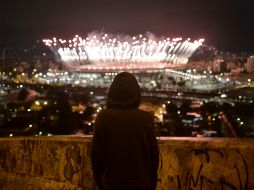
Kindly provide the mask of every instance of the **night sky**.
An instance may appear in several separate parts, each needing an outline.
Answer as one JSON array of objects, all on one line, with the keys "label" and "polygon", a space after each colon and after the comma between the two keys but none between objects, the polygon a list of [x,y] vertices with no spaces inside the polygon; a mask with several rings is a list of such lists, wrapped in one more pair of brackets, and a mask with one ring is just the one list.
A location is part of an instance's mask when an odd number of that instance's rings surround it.
[{"label": "night sky", "polygon": [[224,51],[232,51],[236,52],[243,51],[254,52],[254,10],[251,1],[243,0],[179,0],[175,1],[169,0],[104,0],[1,0],[0,11],[0,47],[11,46],[27,46],[38,40],[45,38],[60,37],[71,38],[76,34],[83,36],[90,32],[95,30],[116,33],[123,33],[132,35],[142,33],[149,31],[159,36],[162,35],[169,37],[180,37],[205,38],[205,43]]}]

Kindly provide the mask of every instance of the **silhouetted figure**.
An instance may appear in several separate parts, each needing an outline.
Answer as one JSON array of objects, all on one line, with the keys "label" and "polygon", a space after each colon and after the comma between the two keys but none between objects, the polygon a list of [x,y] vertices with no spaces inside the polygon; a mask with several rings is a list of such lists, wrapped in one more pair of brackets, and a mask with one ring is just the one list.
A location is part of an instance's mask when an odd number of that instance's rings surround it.
[{"label": "silhouetted figure", "polygon": [[73,118],[72,109],[68,101],[68,95],[60,91],[60,92],[57,93],[57,102],[56,106],[58,114],[57,126],[56,129],[55,134],[64,135],[72,134],[75,129],[76,126],[73,125]]},{"label": "silhouetted figure", "polygon": [[124,72],[117,75],[114,79],[109,90],[107,104],[107,109],[100,112],[96,119],[92,148],[92,163],[94,176],[100,190],[155,190],[157,182],[158,154],[158,149],[154,129],[154,123],[153,116],[149,113],[138,109],[141,97],[140,87],[135,77],[129,73]]}]

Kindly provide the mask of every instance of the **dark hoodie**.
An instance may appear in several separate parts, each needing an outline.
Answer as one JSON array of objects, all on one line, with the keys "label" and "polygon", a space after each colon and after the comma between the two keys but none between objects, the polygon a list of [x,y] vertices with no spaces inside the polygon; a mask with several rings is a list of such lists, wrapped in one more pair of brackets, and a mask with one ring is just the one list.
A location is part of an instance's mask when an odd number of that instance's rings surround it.
[{"label": "dark hoodie", "polygon": [[123,72],[117,75],[114,79],[110,87],[108,95],[107,109],[102,111],[97,117],[95,123],[95,127],[92,146],[92,165],[95,179],[100,190],[125,190],[155,190],[157,182],[158,154],[158,149],[154,129],[154,123],[152,115],[149,113],[138,109],[141,97],[140,88],[136,78],[130,73]]}]

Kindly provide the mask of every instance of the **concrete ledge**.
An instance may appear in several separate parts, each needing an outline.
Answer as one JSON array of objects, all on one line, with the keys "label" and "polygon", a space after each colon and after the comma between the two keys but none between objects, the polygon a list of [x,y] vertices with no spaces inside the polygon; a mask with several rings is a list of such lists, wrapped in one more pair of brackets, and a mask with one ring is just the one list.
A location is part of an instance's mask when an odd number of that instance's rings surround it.
[{"label": "concrete ledge", "polygon": [[[254,150],[254,139],[241,139],[177,138],[159,138],[160,157],[159,176],[157,190],[167,189],[178,190],[200,189],[198,190],[254,190]],[[30,190],[28,189],[39,190],[77,190],[81,189],[90,190],[96,189],[92,176],[90,156],[91,146],[91,137],[59,136],[51,137],[36,137],[0,138],[0,187],[4,190]]]}]

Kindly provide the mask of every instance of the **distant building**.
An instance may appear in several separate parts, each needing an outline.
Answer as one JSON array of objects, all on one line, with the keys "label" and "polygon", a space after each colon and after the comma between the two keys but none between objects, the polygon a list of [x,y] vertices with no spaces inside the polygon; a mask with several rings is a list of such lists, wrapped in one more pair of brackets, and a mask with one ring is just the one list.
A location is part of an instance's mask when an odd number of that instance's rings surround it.
[{"label": "distant building", "polygon": [[242,72],[244,72],[244,68],[237,67],[239,68],[232,69],[229,71],[233,74],[238,74]]},{"label": "distant building", "polygon": [[212,66],[208,66],[207,69],[207,71],[213,71],[213,67]]},{"label": "distant building", "polygon": [[227,65],[227,69],[229,70],[233,70],[238,68],[237,65],[237,63],[235,62],[228,62]]},{"label": "distant building", "polygon": [[246,69],[248,73],[250,73],[254,72],[254,55],[247,58],[247,60]]},{"label": "distant building", "polygon": [[213,71],[216,72],[223,73],[221,72],[226,72],[227,70],[227,64],[223,59],[217,58],[218,59],[214,59],[213,64]]}]

